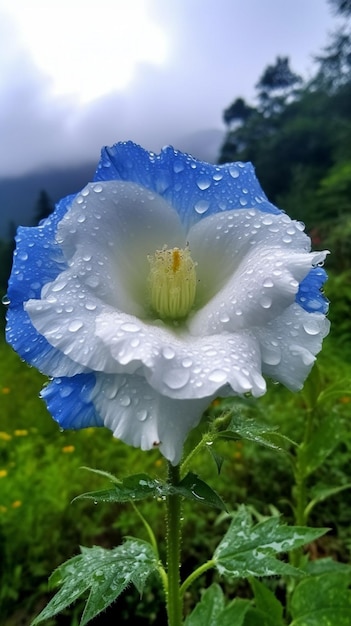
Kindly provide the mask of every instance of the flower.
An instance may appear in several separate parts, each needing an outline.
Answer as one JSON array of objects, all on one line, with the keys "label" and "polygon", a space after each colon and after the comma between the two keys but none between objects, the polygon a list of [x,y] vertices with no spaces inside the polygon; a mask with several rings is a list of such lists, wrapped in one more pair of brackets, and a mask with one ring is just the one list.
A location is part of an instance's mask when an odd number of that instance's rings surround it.
[{"label": "flower", "polygon": [[179,462],[187,433],[197,425],[204,411],[215,397],[249,393],[256,397],[266,393],[265,375],[295,390],[301,388],[330,325],[326,319],[327,303],[320,289],[327,276],[321,267],[327,252],[310,252],[310,241],[301,223],[294,221],[269,202],[260,187],[251,164],[237,163],[216,166],[201,162],[168,146],[157,156],[128,141],[104,149],[94,180],[79,193],[60,200],[52,215],[37,227],[20,228],[8,292],[7,339],[23,358],[52,378],[42,393],[50,412],[63,429],[107,425],[119,439],[145,450],[157,446],[172,463]]}]

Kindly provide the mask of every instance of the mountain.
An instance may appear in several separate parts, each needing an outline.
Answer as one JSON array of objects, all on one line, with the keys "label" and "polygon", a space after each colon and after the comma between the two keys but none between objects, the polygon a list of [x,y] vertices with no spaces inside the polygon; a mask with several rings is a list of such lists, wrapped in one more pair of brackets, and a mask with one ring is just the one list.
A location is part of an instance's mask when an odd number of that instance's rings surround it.
[{"label": "mountain", "polygon": [[[46,192],[53,203],[65,196],[77,192],[85,186],[92,178],[96,168],[96,164],[87,164],[74,167],[37,171],[33,173],[17,177],[0,178],[0,239],[5,240],[13,237],[15,229],[18,225],[29,226],[34,224],[35,217],[39,195],[42,190]],[[212,129],[208,129],[188,134],[179,139],[175,147],[191,154],[196,158],[214,163],[217,161],[220,147],[223,140],[223,131]]]},{"label": "mountain", "polygon": [[81,166],[37,172],[19,177],[7,178],[0,178],[0,239],[8,239],[13,236],[15,228],[19,225],[29,226],[33,225],[37,202],[41,191],[45,190],[53,203],[65,196],[78,191],[86,185],[87,181],[91,180],[96,168],[96,164],[86,164]]}]

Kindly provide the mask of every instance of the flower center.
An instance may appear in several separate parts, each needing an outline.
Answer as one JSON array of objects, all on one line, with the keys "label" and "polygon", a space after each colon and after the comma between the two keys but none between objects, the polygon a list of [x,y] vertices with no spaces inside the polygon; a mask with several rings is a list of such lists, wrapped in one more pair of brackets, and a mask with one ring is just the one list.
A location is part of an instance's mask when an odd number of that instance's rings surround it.
[{"label": "flower center", "polygon": [[149,280],[151,299],[151,305],[154,311],[159,315],[161,319],[171,319],[176,320],[186,317],[192,308],[195,299],[196,289],[196,263],[192,260],[188,246],[183,249],[177,248],[169,249],[165,245],[162,250],[158,250],[152,255],[147,256],[150,266]]}]

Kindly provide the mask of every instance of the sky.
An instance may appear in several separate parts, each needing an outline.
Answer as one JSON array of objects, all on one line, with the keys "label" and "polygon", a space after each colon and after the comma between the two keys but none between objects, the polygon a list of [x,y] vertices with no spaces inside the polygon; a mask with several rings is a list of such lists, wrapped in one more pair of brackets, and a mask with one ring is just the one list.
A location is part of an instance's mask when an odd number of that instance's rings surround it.
[{"label": "sky", "polygon": [[157,152],[168,143],[197,157],[215,161],[225,128],[222,118],[223,110],[239,96],[254,104],[254,87],[266,66],[273,63],[278,55],[290,57],[291,69],[306,78],[312,75],[314,66],[313,58],[328,42],[328,34],[336,28],[338,22],[326,0],[94,0],[0,0],[0,178],[17,176],[55,167],[64,168],[82,163],[97,162],[102,146],[129,139]]}]

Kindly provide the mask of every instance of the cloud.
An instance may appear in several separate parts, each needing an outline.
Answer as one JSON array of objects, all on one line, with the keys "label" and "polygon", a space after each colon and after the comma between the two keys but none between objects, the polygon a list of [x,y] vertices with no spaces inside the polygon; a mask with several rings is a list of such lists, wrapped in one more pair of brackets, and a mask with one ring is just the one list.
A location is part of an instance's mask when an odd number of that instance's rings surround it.
[{"label": "cloud", "polygon": [[[97,160],[101,146],[130,138],[156,152],[166,143],[190,151],[201,158],[215,159],[224,129],[221,112],[239,95],[252,100],[255,84],[266,65],[272,62],[277,54],[291,55],[293,70],[306,74],[312,52],[317,52],[330,20],[325,3],[315,0],[287,0],[282,8],[280,0],[248,0],[244,3],[231,0],[191,0],[169,0],[149,0],[147,4],[150,16],[167,36],[168,46],[167,63],[138,62],[127,89],[117,91],[84,104],[73,96],[54,96],[52,81],[37,68],[14,24],[5,14],[0,21],[0,68],[2,79],[0,87],[0,177],[17,175],[46,167],[63,166]],[[110,16],[97,13],[97,30]],[[104,63],[104,49],[95,48],[100,64]],[[65,33],[61,33],[62,46],[66,46]],[[115,71],[123,59],[119,53]],[[94,81],[97,64],[89,80]],[[0,12],[4,1],[0,0]]]}]

